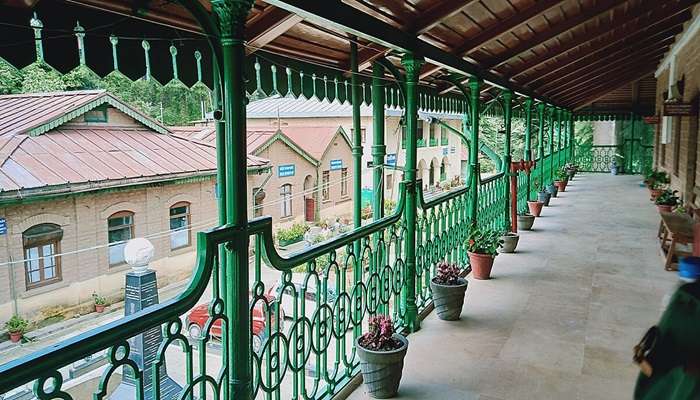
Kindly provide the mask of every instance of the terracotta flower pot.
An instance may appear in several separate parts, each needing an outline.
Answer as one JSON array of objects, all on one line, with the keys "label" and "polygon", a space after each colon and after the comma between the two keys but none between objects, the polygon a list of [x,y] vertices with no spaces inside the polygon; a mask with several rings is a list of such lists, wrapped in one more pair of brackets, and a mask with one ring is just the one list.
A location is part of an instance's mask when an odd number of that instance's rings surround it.
[{"label": "terracotta flower pot", "polygon": [[21,332],[9,332],[10,341],[13,343],[17,343],[22,339],[23,335],[23,333]]},{"label": "terracotta flower pot", "polygon": [[672,212],[673,206],[669,205],[656,205],[657,208],[659,212]]},{"label": "terracotta flower pot", "polygon": [[656,200],[656,198],[664,191],[661,189],[650,189],[650,193],[651,199],[652,201]]},{"label": "terracotta flower pot", "polygon": [[527,202],[530,214],[531,214],[536,217],[539,217],[541,213],[544,203],[539,201],[529,201]]},{"label": "terracotta flower pot", "polygon": [[95,304],[95,311],[98,313],[103,313],[105,309],[105,305],[101,305]]},{"label": "terracotta flower pot", "polygon": [[557,188],[559,192],[564,192],[566,187],[566,183],[563,181],[555,181],[554,183]]},{"label": "terracotta flower pot", "polygon": [[481,280],[485,280],[490,279],[490,274],[492,269],[495,256],[488,254],[484,254],[468,252],[470,263],[472,269],[472,273],[475,279]]}]

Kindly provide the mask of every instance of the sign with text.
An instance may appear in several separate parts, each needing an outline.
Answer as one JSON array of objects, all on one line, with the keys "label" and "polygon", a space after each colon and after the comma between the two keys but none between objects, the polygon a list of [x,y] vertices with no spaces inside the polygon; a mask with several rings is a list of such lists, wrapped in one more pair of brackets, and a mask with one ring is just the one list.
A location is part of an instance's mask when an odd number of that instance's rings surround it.
[{"label": "sign with text", "polygon": [[663,116],[692,116],[697,115],[697,102],[685,103],[664,103]]},{"label": "sign with text", "polygon": [[652,125],[656,125],[660,123],[660,117],[657,115],[653,115],[655,116],[647,116],[643,117],[644,122],[647,124]]},{"label": "sign with text", "polygon": [[443,155],[448,155],[449,153],[449,148],[447,147],[443,147],[442,152]]},{"label": "sign with text", "polygon": [[0,235],[5,235],[7,232],[7,226],[6,219],[4,218],[0,218]]},{"label": "sign with text", "polygon": [[293,164],[288,164],[286,165],[282,165],[278,166],[278,177],[283,177],[294,176],[295,174],[295,165]]},{"label": "sign with text", "polygon": [[386,159],[386,161],[387,165],[392,166],[396,166],[397,159],[396,154],[397,153],[390,153],[392,154],[387,154]]},{"label": "sign with text", "polygon": [[337,159],[335,160],[330,160],[330,170],[339,170],[343,168],[343,160],[341,159]]}]

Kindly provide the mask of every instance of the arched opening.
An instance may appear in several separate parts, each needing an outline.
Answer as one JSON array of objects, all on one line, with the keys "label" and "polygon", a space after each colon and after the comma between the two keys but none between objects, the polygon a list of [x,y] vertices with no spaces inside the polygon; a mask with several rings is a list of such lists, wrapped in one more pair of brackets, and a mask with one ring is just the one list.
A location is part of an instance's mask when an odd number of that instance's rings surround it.
[{"label": "arched opening", "polygon": [[311,175],[307,175],[304,180],[303,186],[304,200],[304,212],[306,221],[311,222],[315,221],[315,213],[316,193],[315,188],[316,184],[315,180]]},{"label": "arched opening", "polygon": [[424,187],[427,186],[427,178],[426,180],[427,168],[426,163],[425,161],[421,159],[418,163],[417,168],[417,178],[421,179],[423,182]]},{"label": "arched opening", "polygon": [[447,168],[449,165],[449,161],[447,157],[443,157],[440,166],[440,181],[444,181],[448,179],[447,176]]}]

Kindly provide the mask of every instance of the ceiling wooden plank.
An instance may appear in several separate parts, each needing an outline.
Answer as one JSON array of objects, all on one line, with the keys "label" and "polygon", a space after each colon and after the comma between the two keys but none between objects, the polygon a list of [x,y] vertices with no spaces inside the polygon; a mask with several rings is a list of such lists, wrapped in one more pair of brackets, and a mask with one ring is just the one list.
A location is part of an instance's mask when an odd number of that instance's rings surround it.
[{"label": "ceiling wooden plank", "polygon": [[[534,81],[528,85],[538,90],[547,91],[547,89],[563,81],[567,85],[579,78],[587,76],[592,73],[596,73],[606,68],[611,68],[611,66],[626,62],[630,59],[636,57],[640,54],[645,54],[650,52],[654,52],[660,48],[666,48],[674,42],[675,38],[672,36],[660,41],[646,41],[623,49],[615,52],[610,52],[606,56],[599,58],[595,62],[591,63],[582,62],[581,65],[571,69],[569,73],[561,73],[548,79]],[[544,82],[540,85],[535,85],[537,81]]]},{"label": "ceiling wooden plank", "polygon": [[428,31],[444,20],[458,13],[468,5],[475,2],[477,0],[443,0],[436,3],[423,12],[422,12],[420,17],[412,24],[407,26],[406,30],[418,34],[422,34]]},{"label": "ceiling wooden plank", "polygon": [[618,81],[614,83],[609,83],[596,88],[586,95],[572,100],[574,103],[574,111],[582,108],[611,92],[624,86],[630,83],[641,79],[655,71],[656,65],[652,68],[647,67],[636,71],[632,71],[623,79],[618,78]]},{"label": "ceiling wooden plank", "polygon": [[[615,33],[613,40],[618,41],[639,32],[640,27],[650,28],[656,26],[680,14],[685,16],[676,19],[688,20],[693,15],[687,8],[700,2],[700,0],[682,0],[677,3],[667,4],[654,0],[650,0],[648,6],[644,4],[630,9],[624,14],[616,18],[614,24],[601,24],[596,28],[569,41],[562,42],[561,44],[530,58],[523,63],[503,71],[506,75],[517,77],[547,62],[556,57],[584,44],[595,40],[609,34],[623,25],[628,25]],[[643,20],[634,24],[630,24],[644,15],[650,15]]]},{"label": "ceiling wooden plank", "polygon": [[532,38],[522,41],[517,45],[503,52],[488,60],[481,62],[482,67],[486,69],[492,69],[506,62],[512,58],[566,32],[599,16],[626,2],[628,0],[602,0],[592,7],[588,8],[577,14],[573,15],[550,27],[534,35]]},{"label": "ceiling wooden plank", "polygon": [[301,16],[294,14],[282,9],[274,7],[270,7],[270,11],[265,13],[262,17],[257,20],[245,29],[247,44],[246,50],[248,54],[254,52],[263,47],[275,39],[283,34],[295,25],[303,20]]}]

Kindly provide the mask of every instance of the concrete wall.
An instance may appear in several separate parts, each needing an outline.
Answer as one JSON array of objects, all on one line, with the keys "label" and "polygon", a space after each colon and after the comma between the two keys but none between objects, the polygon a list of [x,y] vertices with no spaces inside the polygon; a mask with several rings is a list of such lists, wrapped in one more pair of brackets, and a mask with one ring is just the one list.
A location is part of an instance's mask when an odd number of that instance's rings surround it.
[{"label": "concrete wall", "polygon": [[[680,192],[685,203],[700,207],[700,169],[698,165],[700,147],[698,145],[698,115],[694,116],[672,117],[674,126],[669,132],[667,143],[662,143],[661,137],[662,123],[657,126],[655,137],[654,166],[665,171],[671,176],[671,187]],[[693,13],[694,17],[693,21],[686,26],[686,31],[677,40],[674,46],[677,50],[669,55],[675,56],[673,61],[664,68],[657,71],[657,113],[663,114],[663,94],[669,89],[669,80],[673,83],[682,80],[684,89],[682,95],[682,102],[697,101],[700,96],[700,28],[700,6],[696,6]],[[686,40],[679,42],[684,35]],[[672,69],[676,70],[672,78]],[[679,47],[680,42],[685,45]]]}]

